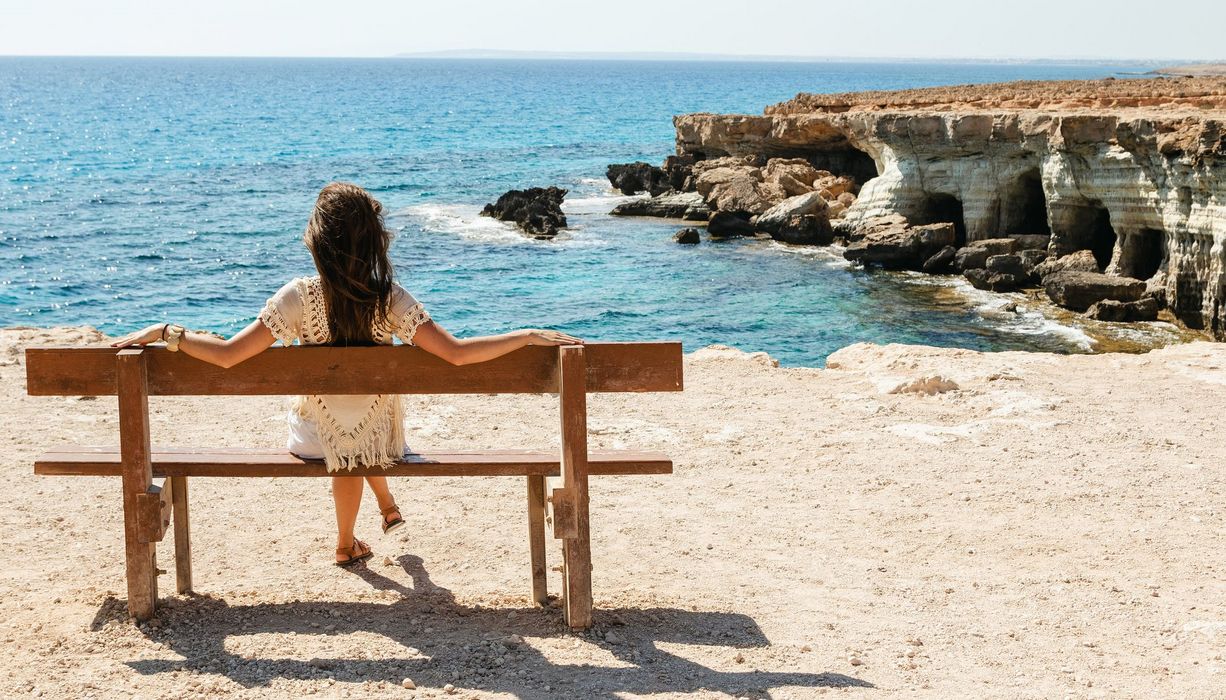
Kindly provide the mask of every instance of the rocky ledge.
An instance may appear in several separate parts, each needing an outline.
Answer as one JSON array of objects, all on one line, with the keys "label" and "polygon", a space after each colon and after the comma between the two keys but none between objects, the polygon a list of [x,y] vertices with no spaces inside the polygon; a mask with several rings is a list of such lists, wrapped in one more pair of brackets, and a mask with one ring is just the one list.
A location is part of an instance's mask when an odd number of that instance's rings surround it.
[{"label": "rocky ledge", "polygon": [[[689,114],[676,117],[677,151],[653,183],[700,195],[724,230],[779,236],[823,228],[807,216],[827,219],[833,235],[847,239],[847,257],[869,265],[963,274],[978,287],[1001,290],[1042,286],[1054,301],[1108,318],[1147,318],[1161,306],[1190,327],[1208,330],[1218,341],[1226,339],[1226,79],[1201,78],[1028,82],[899,91],[799,96],[756,115]],[[781,227],[770,210],[786,203],[794,211]],[[827,234],[792,236],[820,244]],[[817,191],[825,210],[809,199],[798,198]],[[825,186],[837,182],[843,193]]]}]

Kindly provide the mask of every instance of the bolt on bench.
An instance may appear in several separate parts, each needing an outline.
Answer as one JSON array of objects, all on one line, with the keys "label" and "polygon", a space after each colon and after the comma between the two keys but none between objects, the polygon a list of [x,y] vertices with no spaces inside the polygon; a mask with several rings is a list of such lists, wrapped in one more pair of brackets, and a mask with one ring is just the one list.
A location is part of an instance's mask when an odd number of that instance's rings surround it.
[{"label": "bolt on bench", "polygon": [[[142,620],[155,614],[157,588],[156,546],[173,522],[177,590],[184,594],[192,589],[188,504],[188,477],[331,477],[321,461],[300,459],[282,450],[227,448],[167,448],[150,446],[149,396],[204,395],[558,393],[561,419],[561,454],[533,451],[471,451],[413,454],[388,469],[353,470],[350,475],[425,476],[526,476],[533,601],[546,604],[545,527],[547,520],[563,549],[563,597],[566,622],[574,630],[590,627],[592,603],[588,476],[672,473],[671,458],[659,453],[626,451],[588,452],[586,393],[679,391],[683,389],[681,343],[596,343],[556,347],[529,346],[487,362],[456,367],[414,346],[273,348],[233,368],[223,369],[165,349],[31,348],[26,350],[27,390],[31,396],[115,395],[119,398],[120,448],[58,446],[36,459],[36,475],[121,476],[129,613]],[[561,486],[546,494],[546,477],[561,476]]]}]

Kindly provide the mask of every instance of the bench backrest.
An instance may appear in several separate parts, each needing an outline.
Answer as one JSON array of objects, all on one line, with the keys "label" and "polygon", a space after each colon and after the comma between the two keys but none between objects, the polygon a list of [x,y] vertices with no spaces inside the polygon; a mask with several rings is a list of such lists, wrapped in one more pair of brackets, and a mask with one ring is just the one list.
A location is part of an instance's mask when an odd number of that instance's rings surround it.
[{"label": "bench backrest", "polygon": [[[414,346],[348,347],[311,347],[272,348],[228,370],[161,348],[147,348],[143,353],[149,395],[380,394],[556,393],[559,386],[559,348],[544,346],[526,347],[490,361],[456,367]],[[583,345],[587,392],[638,392],[679,391],[683,389],[682,350],[680,342],[591,343]],[[32,396],[117,395],[118,350],[110,348],[43,347],[26,350],[27,391]]]}]

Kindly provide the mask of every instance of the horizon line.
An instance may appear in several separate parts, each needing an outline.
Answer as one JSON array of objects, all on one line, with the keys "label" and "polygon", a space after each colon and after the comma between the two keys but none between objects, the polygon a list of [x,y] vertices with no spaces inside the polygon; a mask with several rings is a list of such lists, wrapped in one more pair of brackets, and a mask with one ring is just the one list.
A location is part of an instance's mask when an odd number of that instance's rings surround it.
[{"label": "horizon line", "polygon": [[545,60],[571,61],[594,60],[625,61],[754,62],[807,63],[947,62],[984,63],[1090,63],[1192,65],[1223,63],[1226,59],[1194,59],[1175,57],[1128,58],[1105,56],[1056,56],[1034,57],[1004,56],[828,56],[649,51],[552,51],[485,49],[450,49],[437,51],[407,52],[377,56],[315,55],[280,54],[276,55],[210,54],[0,54],[0,58],[151,58],[174,59],[304,59],[327,60]]}]

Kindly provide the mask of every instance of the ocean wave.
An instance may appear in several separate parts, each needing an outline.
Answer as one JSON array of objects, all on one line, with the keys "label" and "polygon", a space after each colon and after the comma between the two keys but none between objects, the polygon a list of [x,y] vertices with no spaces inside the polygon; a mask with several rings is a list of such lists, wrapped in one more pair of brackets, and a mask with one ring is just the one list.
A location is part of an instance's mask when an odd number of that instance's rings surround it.
[{"label": "ocean wave", "polygon": [[407,219],[429,231],[456,235],[466,240],[485,243],[508,245],[539,245],[544,244],[565,247],[602,247],[608,245],[608,241],[591,233],[583,225],[573,226],[563,230],[553,240],[537,240],[524,235],[512,224],[480,215],[480,210],[472,205],[431,203],[411,206],[394,212],[388,217],[394,221],[402,218]]},{"label": "ocean wave", "polygon": [[618,204],[638,198],[638,197],[611,193],[605,194],[584,196],[580,197],[569,197],[563,200],[562,210],[568,215],[607,214]]},{"label": "ocean wave", "polygon": [[852,267],[852,262],[844,258],[842,254],[844,247],[832,245],[826,246],[798,245],[788,244],[773,240],[764,242],[766,249],[772,252],[803,257],[819,259],[828,267],[839,269],[846,269]]},{"label": "ocean wave", "polygon": [[408,207],[393,212],[389,218],[398,219],[404,217],[416,223],[426,230],[457,235],[468,240],[490,243],[505,244],[528,244],[534,241],[518,232],[514,226],[489,217],[480,216],[480,210],[474,206],[467,205],[428,203]]},{"label": "ocean wave", "polygon": [[1000,329],[1015,334],[1030,336],[1054,336],[1083,352],[1093,351],[1096,340],[1082,328],[1053,318],[1044,313],[1042,302],[1035,302],[1022,293],[1001,293],[977,289],[964,278],[957,276],[938,276],[916,273],[917,277],[927,277],[951,288],[967,299],[976,314],[992,322]]}]

